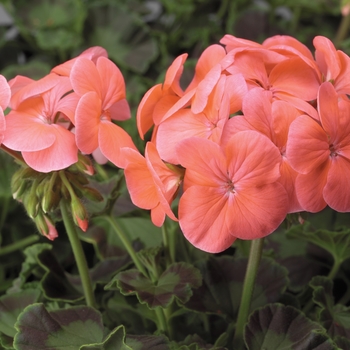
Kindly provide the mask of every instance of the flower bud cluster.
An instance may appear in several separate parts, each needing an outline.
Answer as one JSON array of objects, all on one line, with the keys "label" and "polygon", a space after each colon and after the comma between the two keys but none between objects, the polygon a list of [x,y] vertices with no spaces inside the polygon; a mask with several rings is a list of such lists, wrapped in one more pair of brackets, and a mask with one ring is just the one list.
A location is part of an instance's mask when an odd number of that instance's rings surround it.
[{"label": "flower bud cluster", "polygon": [[82,197],[94,201],[100,201],[103,199],[100,193],[95,189],[89,186],[89,180],[83,172],[92,174],[93,169],[89,158],[81,155],[78,162],[74,165],[65,170],[44,173],[38,172],[28,167],[22,167],[13,175],[11,184],[13,197],[23,204],[28,214],[34,221],[40,233],[51,240],[55,239],[58,235],[54,225],[55,218],[62,199],[69,203],[74,221],[85,232],[88,226],[88,213],[82,201]]}]

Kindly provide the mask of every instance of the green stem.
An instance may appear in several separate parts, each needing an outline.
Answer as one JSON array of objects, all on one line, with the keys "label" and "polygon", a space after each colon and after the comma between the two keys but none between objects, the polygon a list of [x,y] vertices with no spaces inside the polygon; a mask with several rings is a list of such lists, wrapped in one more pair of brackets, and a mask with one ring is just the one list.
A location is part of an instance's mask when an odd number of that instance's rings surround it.
[{"label": "green stem", "polygon": [[124,246],[134,263],[137,268],[144,276],[148,277],[148,275],[144,266],[143,265],[140,261],[128,237],[123,231],[117,222],[114,218],[110,216],[104,215],[105,216],[101,216],[111,225],[118,236],[122,242]]},{"label": "green stem", "polygon": [[23,165],[27,166],[27,165],[23,158],[21,154],[16,151],[14,151],[6,147],[5,145],[1,144],[0,147],[1,149],[14,158]]},{"label": "green stem", "polygon": [[169,334],[168,325],[165,315],[164,311],[165,310],[160,307],[158,307],[154,309],[157,317],[158,323],[157,321],[158,327],[157,326],[158,330],[159,331],[165,334]]},{"label": "green stem", "polygon": [[251,241],[251,244],[247,268],[242,292],[242,296],[239,310],[237,320],[235,333],[234,338],[234,349],[239,349],[243,348],[244,342],[243,337],[245,325],[247,323],[248,319],[253,292],[258,269],[261,258],[263,246],[263,238]]},{"label": "green stem", "polygon": [[39,235],[33,235],[29,236],[16,242],[0,248],[0,256],[6,255],[18,250],[21,250],[30,245],[36,243],[40,239]]},{"label": "green stem", "polygon": [[342,42],[346,37],[349,29],[350,23],[350,15],[346,15],[348,16],[343,16],[337,32],[334,41],[334,45],[337,49],[338,48],[340,47]]},{"label": "green stem", "polygon": [[63,220],[69,240],[71,245],[78,269],[81,280],[86,301],[87,305],[96,308],[96,303],[94,295],[93,288],[89,272],[87,263],[82,246],[81,242],[78,235],[73,219],[68,210],[68,203],[62,198],[60,202],[60,207]]},{"label": "green stem", "polygon": [[332,268],[329,273],[327,277],[333,280],[338,272],[340,267],[342,263],[342,261],[337,260],[339,259],[334,259],[334,262]]}]

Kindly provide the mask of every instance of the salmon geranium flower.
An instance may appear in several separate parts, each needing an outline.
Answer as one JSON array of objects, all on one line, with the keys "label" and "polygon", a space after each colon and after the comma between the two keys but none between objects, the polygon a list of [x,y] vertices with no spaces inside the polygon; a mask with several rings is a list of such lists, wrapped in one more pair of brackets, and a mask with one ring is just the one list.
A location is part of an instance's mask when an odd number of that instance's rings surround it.
[{"label": "salmon geranium flower", "polygon": [[128,148],[122,149],[122,153],[127,160],[127,164],[124,170],[126,182],[132,202],[137,206],[141,208],[151,210],[151,219],[153,224],[160,227],[164,222],[166,215],[176,222],[177,220],[170,206],[177,193],[183,177],[183,170],[175,166],[167,165],[161,160],[154,144],[148,141],[145,150],[145,157],[135,150]]},{"label": "salmon geranium flower", "polygon": [[71,124],[77,101],[76,94],[68,94],[72,89],[71,85],[67,77],[61,77],[54,74],[50,74],[45,77],[37,81],[26,80],[24,84],[20,83],[21,87],[19,89],[15,81],[14,85],[16,92],[11,101],[11,107],[13,108],[6,117],[6,129],[3,142],[6,147],[16,151],[21,151],[25,162],[33,169],[40,172],[46,173],[67,168],[78,161],[78,149],[76,145],[74,134],[68,128]]},{"label": "salmon geranium flower", "polygon": [[236,238],[248,240],[264,237],[274,231],[285,218],[288,207],[288,198],[285,190],[281,184],[277,182],[280,176],[279,170],[281,159],[279,151],[267,137],[255,131],[248,130],[240,132],[232,136],[223,150],[218,144],[204,138],[189,138],[180,143],[177,149],[180,164],[186,168],[184,180],[184,192],[180,199],[179,206],[179,220],[180,226],[185,236],[194,246],[207,252],[217,253],[229,248]]},{"label": "salmon geranium flower", "polygon": [[70,73],[70,78],[74,91],[81,97],[78,103],[75,115],[75,131],[77,146],[83,153],[90,154],[99,148],[101,152],[106,158],[117,166],[123,168],[124,166],[124,161],[120,154],[120,148],[125,147],[136,149],[131,137],[120,127],[112,122],[112,120],[122,121],[131,118],[129,106],[125,98],[125,84],[122,74],[116,65],[106,57],[101,56],[97,58],[96,63],[85,57],[78,57],[73,66]]},{"label": "salmon geranium flower", "polygon": [[11,91],[6,79],[1,75],[0,76],[0,146],[4,138],[4,133],[6,128],[6,124],[4,114],[4,110],[8,107],[10,100],[11,95]]},{"label": "salmon geranium flower", "polygon": [[326,82],[321,85],[318,95],[318,111],[320,120],[318,121],[305,115],[300,116],[291,124],[288,136],[287,147],[287,157],[292,167],[299,173],[295,182],[297,196],[304,210],[311,212],[317,212],[325,208],[327,204],[333,209],[339,212],[350,212],[350,184],[348,175],[350,171],[350,125],[349,121],[350,109],[350,102],[340,98],[334,87],[330,82]]}]

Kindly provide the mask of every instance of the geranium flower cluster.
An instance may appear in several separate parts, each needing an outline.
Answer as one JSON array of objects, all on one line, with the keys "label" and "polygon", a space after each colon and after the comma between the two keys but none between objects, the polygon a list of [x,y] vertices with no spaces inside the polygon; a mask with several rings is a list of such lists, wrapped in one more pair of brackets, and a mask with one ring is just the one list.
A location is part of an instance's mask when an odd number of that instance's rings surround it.
[{"label": "geranium flower cluster", "polygon": [[[158,226],[162,226],[166,217],[178,221],[185,236],[193,245],[207,252],[219,252],[228,248],[237,239],[254,239],[263,237],[274,231],[289,213],[302,211],[317,212],[328,206],[339,212],[350,211],[350,122],[350,59],[344,52],[337,50],[328,38],[319,36],[314,39],[315,54],[294,38],[287,36],[274,36],[260,44],[225,34],[220,45],[210,45],[198,59],[193,79],[185,89],[180,83],[187,55],[183,54],[176,58],[168,69],[163,83],[155,85],[145,94],[137,110],[137,128],[142,139],[147,139],[144,156],[140,153],[127,133],[113,122],[130,119],[130,110],[126,99],[124,79],[119,69],[107,57],[107,52],[99,47],[88,49],[79,56],[56,67],[45,77],[37,81],[19,75],[8,83],[2,76],[0,82],[0,105],[3,110],[8,106],[11,110],[6,117],[0,113],[0,140],[3,148],[21,152],[24,160],[34,170],[45,173],[65,169],[78,161],[78,153],[92,154],[99,163],[109,161],[123,169],[131,199],[136,206],[150,210],[152,222]],[[172,211],[172,202],[179,195],[178,213]]]},{"label": "geranium flower cluster", "polygon": [[146,93],[139,106],[137,114],[137,125],[141,138],[153,127],[150,140],[147,144],[144,158],[135,151],[129,150],[126,156],[129,160],[124,172],[132,201],[141,208],[151,209],[153,222],[159,226],[163,223],[165,214],[174,219],[170,206],[182,181],[183,188],[178,207],[178,220],[183,233],[193,245],[207,252],[219,252],[228,248],[237,239],[254,239],[263,237],[274,231],[289,213],[302,211],[317,212],[328,206],[340,212],[350,211],[350,119],[350,103],[347,96],[350,92],[350,59],[344,52],[336,50],[330,40],[321,36],[314,38],[315,58],[306,46],[290,36],[273,36],[261,44],[227,35],[220,42],[225,46],[213,45],[205,50],[198,60],[193,79],[185,89],[181,88],[180,81],[186,55],[177,57],[167,71],[164,82],[153,87]]}]

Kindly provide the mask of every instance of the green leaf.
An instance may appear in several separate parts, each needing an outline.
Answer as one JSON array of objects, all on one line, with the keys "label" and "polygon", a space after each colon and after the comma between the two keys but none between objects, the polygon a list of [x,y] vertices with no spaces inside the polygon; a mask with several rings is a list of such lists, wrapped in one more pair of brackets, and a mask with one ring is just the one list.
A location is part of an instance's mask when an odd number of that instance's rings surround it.
[{"label": "green leaf", "polygon": [[333,338],[337,336],[343,336],[350,339],[350,308],[340,304],[334,305],[334,301],[332,292],[333,290],[333,281],[328,278],[322,276],[318,276],[313,278],[310,285],[313,290],[313,299],[316,304],[319,305],[320,309],[318,313],[318,319],[321,324],[327,329],[328,334]]},{"label": "green leaf", "polygon": [[328,252],[333,256],[334,260],[338,262],[342,262],[349,258],[350,258],[350,229],[344,229],[340,231],[332,231],[321,229],[314,230],[309,222],[306,222],[302,225],[298,225],[294,227],[287,232],[288,237],[312,243],[322,248]]},{"label": "green leaf", "polygon": [[245,340],[248,350],[260,350],[264,349],[275,350],[293,350],[308,349],[327,350],[337,350],[337,348],[328,336],[327,336],[323,327],[305,317],[303,313],[290,306],[284,306],[280,304],[270,304],[253,312],[245,329]]},{"label": "green leaf", "polygon": [[14,339],[14,345],[17,350],[39,349],[46,350],[53,349],[76,350],[83,345],[102,343],[104,330],[100,313],[91,307],[80,306],[48,312],[42,303],[27,306],[18,318],[15,326],[18,331]]},{"label": "green leaf", "polygon": [[52,252],[52,245],[45,243],[40,244],[35,244],[25,249],[24,253],[26,257],[24,262],[22,264],[22,268],[18,278],[14,283],[13,287],[8,292],[16,292],[25,287],[28,278],[34,275],[37,282],[44,293],[45,297],[52,300],[59,300],[71,302],[76,301],[83,298],[83,295],[78,291],[73,286],[69,281],[63,269]]},{"label": "green leaf", "polygon": [[125,330],[124,326],[121,325],[113,330],[106,338],[104,341],[98,344],[86,345],[81,346],[78,350],[117,350],[115,349],[122,350],[134,350],[134,349],[128,346],[125,342]]},{"label": "green leaf", "polygon": [[181,262],[170,265],[162,274],[156,282],[152,281],[137,270],[133,269],[118,273],[113,279],[105,288],[108,289],[115,289],[114,284],[116,283],[121,292],[125,295],[132,295],[136,294],[141,303],[145,303],[151,308],[161,307],[165,308],[169,306],[175,298],[182,303],[186,303],[192,295],[192,288],[198,288],[201,284],[201,276],[199,270],[189,264]]},{"label": "green leaf", "polygon": [[146,350],[150,349],[155,350],[168,350],[169,348],[168,342],[166,338],[164,336],[146,335],[127,335],[126,338],[126,344],[133,350]]},{"label": "green leaf", "polygon": [[17,293],[13,293],[9,295],[4,295],[0,297],[0,332],[10,337],[14,337],[16,333],[14,326],[18,316],[23,310],[27,306],[37,301],[41,293],[38,289],[28,289]]},{"label": "green leaf", "polygon": [[[189,302],[185,305],[187,308],[201,312],[205,312],[228,315],[234,321],[238,312],[247,263],[247,258],[234,258],[230,256],[222,256],[220,257],[212,257],[208,260],[199,261],[196,266],[201,270],[203,277],[203,285],[195,291]],[[271,259],[263,257],[259,266],[256,283],[252,299],[252,304],[251,309],[265,305],[265,304],[278,301],[280,297],[288,285],[287,270],[276,263]]]}]

